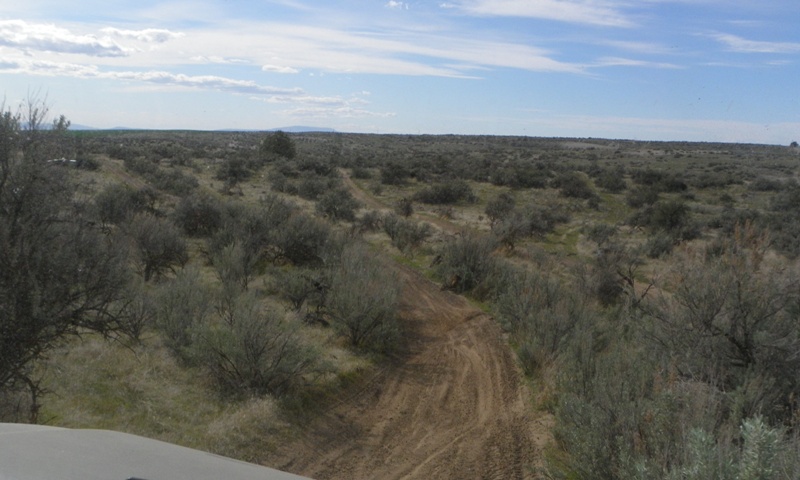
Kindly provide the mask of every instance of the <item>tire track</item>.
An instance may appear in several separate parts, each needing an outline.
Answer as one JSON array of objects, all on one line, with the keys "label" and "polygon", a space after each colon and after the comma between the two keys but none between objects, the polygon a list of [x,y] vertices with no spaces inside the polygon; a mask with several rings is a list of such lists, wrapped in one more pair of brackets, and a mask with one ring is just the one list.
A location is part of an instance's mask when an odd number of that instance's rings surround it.
[{"label": "tire track", "polygon": [[410,268],[398,266],[404,289],[399,313],[409,335],[409,354],[396,366],[388,369],[358,395],[343,402],[312,423],[306,435],[277,454],[273,466],[316,479],[418,479],[483,478],[523,479],[536,478],[533,469],[541,464],[541,448],[549,436],[549,420],[535,417],[527,401],[529,394],[511,352],[496,322],[461,297],[442,290]]}]

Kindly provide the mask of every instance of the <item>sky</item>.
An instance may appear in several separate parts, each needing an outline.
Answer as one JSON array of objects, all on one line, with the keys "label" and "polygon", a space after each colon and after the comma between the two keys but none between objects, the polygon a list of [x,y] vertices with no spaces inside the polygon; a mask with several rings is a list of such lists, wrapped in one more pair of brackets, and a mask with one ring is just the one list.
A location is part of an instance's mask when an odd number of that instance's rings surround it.
[{"label": "sky", "polygon": [[7,110],[32,97],[45,98],[53,114],[63,114],[74,123],[100,128],[124,127],[163,129],[267,129],[301,125],[364,133],[511,135],[784,144],[800,139],[800,7],[797,0],[430,0],[160,0],[5,0],[0,3],[0,92]]}]

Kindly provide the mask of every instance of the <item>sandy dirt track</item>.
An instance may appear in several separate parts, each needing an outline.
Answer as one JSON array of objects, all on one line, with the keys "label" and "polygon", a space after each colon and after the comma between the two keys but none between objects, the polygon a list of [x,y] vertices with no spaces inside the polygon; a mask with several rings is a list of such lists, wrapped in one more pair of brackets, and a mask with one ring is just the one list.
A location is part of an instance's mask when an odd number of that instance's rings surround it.
[{"label": "sandy dirt track", "polygon": [[409,352],[394,366],[386,368],[357,395],[335,406],[323,416],[312,421],[302,438],[278,452],[270,466],[317,479],[519,479],[536,478],[535,470],[541,465],[541,449],[549,439],[552,419],[532,411],[528,398],[529,394],[510,350],[496,322],[459,296],[446,292],[410,268],[398,266],[400,278],[404,285],[401,316],[409,338]]}]

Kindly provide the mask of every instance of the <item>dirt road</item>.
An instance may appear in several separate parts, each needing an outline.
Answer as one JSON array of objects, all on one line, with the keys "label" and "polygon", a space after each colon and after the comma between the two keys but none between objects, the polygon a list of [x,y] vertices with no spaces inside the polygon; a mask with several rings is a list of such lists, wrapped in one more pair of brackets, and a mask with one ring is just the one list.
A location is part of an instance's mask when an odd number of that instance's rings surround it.
[{"label": "dirt road", "polygon": [[536,478],[535,469],[541,465],[541,449],[548,440],[552,419],[533,413],[527,399],[529,393],[502,333],[493,320],[459,296],[446,292],[411,269],[398,266],[404,289],[401,314],[409,339],[409,352],[397,366],[388,368],[355,397],[336,406],[326,414],[312,422],[304,438],[282,450],[272,466],[317,479],[519,479]]}]

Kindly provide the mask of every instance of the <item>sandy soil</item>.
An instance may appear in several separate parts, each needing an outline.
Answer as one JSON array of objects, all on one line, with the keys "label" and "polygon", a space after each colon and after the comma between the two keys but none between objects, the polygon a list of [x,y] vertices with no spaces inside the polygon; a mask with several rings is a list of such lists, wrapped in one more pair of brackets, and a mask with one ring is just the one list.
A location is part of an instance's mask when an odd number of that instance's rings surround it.
[{"label": "sandy soil", "polygon": [[537,478],[536,471],[541,465],[541,450],[551,437],[552,417],[533,412],[528,400],[530,393],[496,322],[461,297],[445,291],[407,267],[397,266],[404,289],[400,314],[409,339],[408,353],[394,366],[387,368],[354,397],[344,400],[310,423],[303,437],[277,452],[270,466],[317,479],[520,479]]}]

